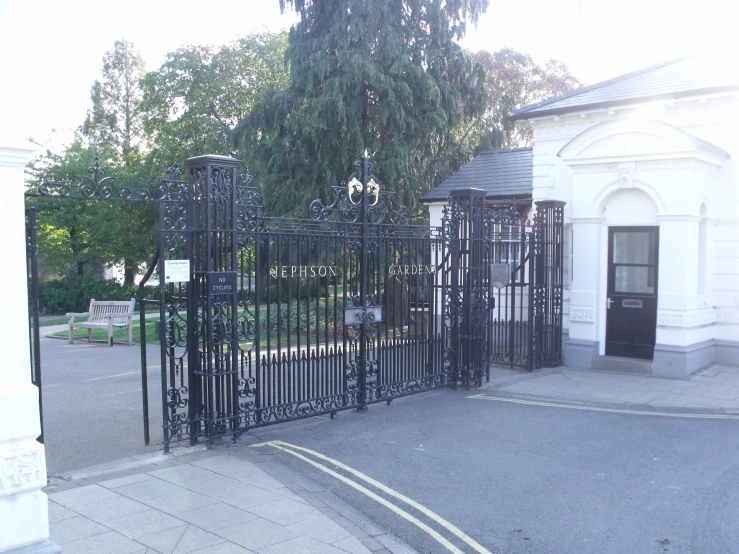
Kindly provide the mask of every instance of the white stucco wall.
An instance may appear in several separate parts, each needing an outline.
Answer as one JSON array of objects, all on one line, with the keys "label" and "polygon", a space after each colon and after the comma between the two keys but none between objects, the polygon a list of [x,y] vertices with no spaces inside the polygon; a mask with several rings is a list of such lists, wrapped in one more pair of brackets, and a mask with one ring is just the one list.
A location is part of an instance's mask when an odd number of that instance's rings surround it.
[{"label": "white stucco wall", "polygon": [[[572,281],[565,299],[566,325],[572,338],[599,342],[599,353],[604,354],[608,225],[659,225],[660,231],[657,344],[683,347],[709,340],[739,341],[739,140],[735,137],[739,122],[739,97],[733,92],[706,97],[696,97],[538,119],[530,122],[534,127],[534,200],[551,199],[565,200],[566,224],[574,230]],[[706,144],[691,139],[691,135],[718,147],[723,153]]]},{"label": "white stucco wall", "polygon": [[3,355],[0,364],[0,428],[0,552],[44,542],[49,535],[47,495],[41,490],[47,483],[44,446],[35,440],[40,433],[38,388],[31,383],[29,348],[25,232],[23,186],[24,168],[32,153],[31,145],[22,141],[9,143],[0,141],[0,180],[5,188],[6,198],[0,206],[0,220],[4,236],[3,253],[4,268],[0,275],[0,290],[5,291],[3,306],[9,317],[5,318],[2,329]]}]

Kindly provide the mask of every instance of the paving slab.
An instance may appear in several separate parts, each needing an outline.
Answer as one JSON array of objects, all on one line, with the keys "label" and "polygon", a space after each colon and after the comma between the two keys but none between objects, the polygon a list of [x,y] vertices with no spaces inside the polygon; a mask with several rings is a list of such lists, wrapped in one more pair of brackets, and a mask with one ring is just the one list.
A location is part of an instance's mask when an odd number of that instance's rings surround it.
[{"label": "paving slab", "polygon": [[112,531],[109,531],[104,533],[61,545],[64,554],[89,554],[96,553],[117,554],[143,554],[151,551],[138,542]]},{"label": "paving slab", "polygon": [[256,519],[258,517],[252,513],[224,503],[217,503],[207,506],[184,512],[178,514],[177,517],[190,523],[198,525],[206,529],[215,530]]},{"label": "paving slab", "polygon": [[739,413],[739,367],[715,365],[682,379],[668,379],[645,374],[622,373],[600,369],[588,369],[560,368],[526,373],[516,370],[497,368],[491,371],[491,380],[480,388],[479,392],[506,394],[539,399],[614,405],[673,408],[682,408],[691,410]]},{"label": "paving slab", "polygon": [[214,532],[224,538],[239,545],[252,550],[257,550],[287,540],[299,537],[299,533],[280,525],[264,519],[258,518],[241,524],[239,524],[217,530]]},{"label": "paving slab", "polygon": [[240,453],[234,456],[230,447],[205,452],[198,449],[170,457],[152,456],[132,468],[129,460],[122,460],[118,470],[110,463],[92,470],[78,470],[76,478],[53,481],[45,490],[49,496],[51,539],[63,548],[64,553],[150,554],[259,554],[302,553],[338,554],[379,552],[416,553],[408,545],[379,527],[324,488],[268,457],[260,456],[243,447],[232,447]]}]

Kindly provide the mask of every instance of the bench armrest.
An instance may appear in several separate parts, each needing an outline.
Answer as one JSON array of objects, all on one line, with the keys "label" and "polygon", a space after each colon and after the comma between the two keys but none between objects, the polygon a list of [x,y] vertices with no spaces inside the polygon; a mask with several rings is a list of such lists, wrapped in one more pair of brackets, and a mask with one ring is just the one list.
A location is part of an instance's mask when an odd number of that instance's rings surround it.
[{"label": "bench armrest", "polygon": [[132,314],[109,313],[108,313],[104,315],[104,319],[125,318],[128,320],[132,320]]},{"label": "bench armrest", "polygon": [[77,312],[68,312],[70,313],[66,313],[66,317],[70,318],[69,319],[69,322],[72,323],[74,322],[74,317],[78,317],[89,316],[89,312],[75,313]]}]

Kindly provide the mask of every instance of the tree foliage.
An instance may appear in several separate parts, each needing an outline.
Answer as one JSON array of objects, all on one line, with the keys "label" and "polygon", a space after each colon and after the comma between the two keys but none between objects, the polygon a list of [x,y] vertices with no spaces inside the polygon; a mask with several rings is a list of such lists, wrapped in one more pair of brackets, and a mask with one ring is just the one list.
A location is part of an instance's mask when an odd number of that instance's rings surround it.
[{"label": "tree foliage", "polygon": [[114,48],[104,54],[100,80],[94,81],[91,90],[92,106],[82,127],[83,132],[98,149],[104,145],[114,150],[119,161],[126,165],[130,165],[138,160],[138,155],[145,147],[145,137],[143,131],[143,125],[138,109],[141,99],[140,81],[145,72],[145,63],[131,42],[119,40],[114,42]]},{"label": "tree foliage", "polygon": [[[140,82],[145,73],[145,63],[133,44],[124,40],[117,40],[112,50],[105,52],[101,69],[101,78],[93,83],[91,90],[91,106],[81,130],[91,145],[99,150],[105,149],[113,154],[109,162],[115,165],[119,181],[139,184],[148,181],[149,172],[143,158],[149,151],[140,107],[142,96]],[[125,207],[112,203],[107,216],[107,229],[116,231],[108,233],[111,248],[117,247],[110,263],[122,263],[124,267],[124,282],[131,285],[139,265],[150,258],[153,252],[151,238],[154,233],[155,218],[152,210],[140,205]]]},{"label": "tree foliage", "polygon": [[[77,183],[77,175],[86,175],[96,150],[100,152],[100,166],[105,168],[107,176],[117,176],[117,184],[141,187],[157,184],[174,160],[181,166],[188,157],[205,154],[235,155],[249,160],[248,153],[232,150],[231,128],[247,113],[262,90],[286,85],[288,76],[284,54],[287,43],[287,33],[264,33],[251,35],[217,50],[199,46],[186,46],[170,54],[159,70],[144,74],[144,65],[133,44],[116,40],[113,49],[104,55],[100,78],[91,87],[91,107],[76,139],[61,155],[47,150],[30,165],[28,184],[32,187],[46,181]],[[150,260],[156,248],[157,208],[143,203],[94,201],[84,202],[41,198],[28,201],[39,208],[39,257],[50,272],[72,278],[97,274],[103,265],[124,263],[126,284],[131,283],[138,267]]]},{"label": "tree foliage", "polygon": [[[30,198],[26,204],[37,207],[37,240],[43,268],[48,273],[74,277],[93,276],[103,264],[110,263],[114,257],[110,249],[112,228],[107,222],[106,212],[108,208],[108,203],[76,201],[62,201],[50,198]],[[61,155],[47,151],[35,158],[29,165],[27,182],[33,189],[43,182],[78,183],[77,175],[86,175],[94,162],[95,148],[85,146],[79,138]]]},{"label": "tree foliage", "polygon": [[479,143],[478,150],[484,150],[533,145],[532,130],[528,125],[511,121],[506,118],[516,110],[527,105],[560,95],[581,86],[580,82],[572,75],[564,64],[553,59],[542,65],[535,63],[531,56],[509,48],[505,48],[495,52],[480,51],[471,55],[486,70],[487,108],[483,116],[476,125],[473,135]]},{"label": "tree foliage", "polygon": [[152,143],[151,164],[165,167],[174,160],[183,161],[191,156],[210,154],[246,156],[245,148],[235,152],[231,140],[231,132],[236,123],[249,113],[259,94],[266,89],[282,88],[286,87],[288,74],[284,54],[287,44],[287,33],[265,33],[250,35],[217,50],[207,46],[186,46],[168,54],[166,60],[159,69],[148,73],[142,81],[143,97],[140,111],[144,116],[146,132]]},{"label": "tree foliage", "polygon": [[363,0],[281,0],[281,9],[294,8],[301,20],[291,29],[287,54],[290,66],[289,87],[268,90],[233,130],[237,146],[255,145],[256,168],[264,176],[266,208],[275,213],[304,212],[310,200],[320,195],[329,200],[329,187],[347,177],[353,162],[365,149],[372,153],[383,184],[397,191],[402,202],[409,205],[437,182],[438,160],[458,156],[456,137],[465,122],[484,112],[484,73],[454,40],[464,35],[466,20],[475,21],[487,6],[487,0],[390,0],[370,3]]}]

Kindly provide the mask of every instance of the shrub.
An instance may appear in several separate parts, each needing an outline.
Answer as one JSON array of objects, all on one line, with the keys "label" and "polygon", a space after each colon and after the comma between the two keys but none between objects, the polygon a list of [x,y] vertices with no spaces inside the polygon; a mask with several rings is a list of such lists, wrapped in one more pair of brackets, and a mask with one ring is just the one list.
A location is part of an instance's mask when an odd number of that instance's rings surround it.
[{"label": "shrub", "polygon": [[[68,280],[56,280],[39,283],[39,308],[42,313],[51,314],[63,314],[69,312],[83,312],[88,309],[91,297],[100,300],[128,300],[132,298],[138,299],[138,285],[121,285],[113,280],[98,279],[89,277],[83,277],[78,279]],[[146,287],[147,297],[158,294],[158,287]]]},{"label": "shrub", "polygon": [[[328,326],[329,331],[334,327],[334,299],[321,299],[318,303],[317,311],[315,301],[303,302],[294,301],[289,303],[289,311],[287,304],[271,304],[270,309],[270,317],[267,321],[267,311],[263,308],[261,313],[262,321],[262,328],[290,332],[305,332],[309,330],[314,333],[317,327],[323,332]],[[339,306],[336,307],[338,322],[343,323],[344,310],[339,300]]]},{"label": "shrub", "polygon": [[[326,299],[329,295],[329,287],[326,279],[318,280],[312,280],[309,287],[306,279],[292,279],[290,283],[285,278],[281,282],[275,279],[269,281],[265,280],[263,289],[260,296],[260,303],[263,304],[279,302],[286,302],[289,300],[306,300],[317,297]],[[271,284],[268,288],[267,283]],[[299,281],[300,287],[297,286]]]}]

